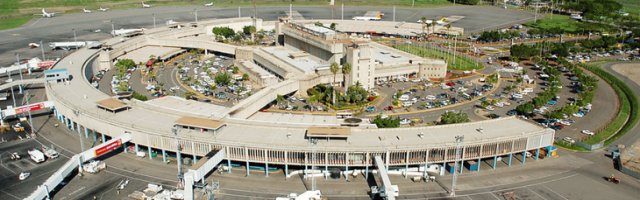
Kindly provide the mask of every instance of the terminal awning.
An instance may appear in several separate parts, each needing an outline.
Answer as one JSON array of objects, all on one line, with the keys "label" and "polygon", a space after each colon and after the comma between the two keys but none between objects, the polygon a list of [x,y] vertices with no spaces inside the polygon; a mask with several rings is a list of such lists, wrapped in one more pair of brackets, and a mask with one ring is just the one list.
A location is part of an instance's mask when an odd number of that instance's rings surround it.
[{"label": "terminal awning", "polygon": [[349,128],[335,127],[311,127],[307,129],[306,136],[312,138],[348,138],[351,134],[351,129]]},{"label": "terminal awning", "polygon": [[123,109],[128,109],[126,108],[130,107],[123,102],[117,99],[113,98],[106,98],[108,99],[101,100],[97,102],[97,106],[101,108],[112,112],[116,112]]},{"label": "terminal awning", "polygon": [[177,120],[176,120],[175,124],[180,126],[184,126],[196,128],[201,128],[205,129],[216,130],[220,128],[225,125],[223,122],[215,120],[204,118],[192,117],[184,116],[186,117],[182,117]]}]

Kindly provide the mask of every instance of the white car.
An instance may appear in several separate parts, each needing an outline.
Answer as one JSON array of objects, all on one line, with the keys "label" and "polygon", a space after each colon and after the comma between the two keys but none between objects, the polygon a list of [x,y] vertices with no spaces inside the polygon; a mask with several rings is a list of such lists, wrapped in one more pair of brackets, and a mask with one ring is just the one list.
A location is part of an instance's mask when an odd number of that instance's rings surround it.
[{"label": "white car", "polygon": [[424,98],[427,100],[436,100],[436,97],[433,95],[428,95]]},{"label": "white car", "polygon": [[28,172],[21,172],[19,175],[19,180],[23,180],[27,179],[30,175],[30,173]]},{"label": "white car", "polygon": [[589,130],[582,130],[581,133],[592,136],[593,134],[594,136],[594,132],[593,132]]},{"label": "white car", "polygon": [[410,122],[412,121],[407,118],[403,118],[400,122],[401,125],[406,125],[412,123]]},{"label": "white car", "polygon": [[563,140],[572,144],[575,143],[575,140],[570,137],[564,137]]}]

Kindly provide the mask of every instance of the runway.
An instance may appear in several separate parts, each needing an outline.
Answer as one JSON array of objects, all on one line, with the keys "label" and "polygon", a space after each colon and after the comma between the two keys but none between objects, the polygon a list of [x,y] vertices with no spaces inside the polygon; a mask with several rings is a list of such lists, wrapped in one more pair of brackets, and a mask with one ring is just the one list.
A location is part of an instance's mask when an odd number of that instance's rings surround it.
[{"label": "runway", "polygon": [[[41,49],[28,49],[27,44],[33,42],[37,43],[41,41],[45,47],[46,58],[62,57],[67,51],[51,51],[48,47],[49,42],[74,41],[74,29],[77,41],[94,40],[101,40],[111,37],[112,24],[114,29],[127,28],[153,28],[155,15],[156,26],[163,26],[168,19],[180,22],[190,22],[195,21],[195,9],[199,20],[218,18],[228,18],[242,16],[246,17],[252,15],[252,8],[222,8],[195,6],[186,7],[159,7],[147,9],[138,9],[116,10],[106,12],[84,13],[78,13],[58,16],[51,18],[37,18],[19,28],[0,31],[0,66],[7,66],[15,61],[15,54],[19,53],[21,58],[41,57]],[[447,16],[462,16],[463,18],[452,23],[453,26],[464,27],[466,33],[480,32],[485,29],[500,27],[506,27],[514,23],[522,23],[527,20],[533,19],[533,13],[518,10],[506,10],[501,8],[488,6],[454,6],[450,7],[424,8],[397,8],[395,14],[395,22],[415,22],[423,16],[432,19]],[[342,19],[349,20],[355,16],[362,16],[368,11],[382,11],[386,14],[383,20],[388,21],[394,21],[393,7],[345,7],[342,13],[339,7],[332,13],[331,8],[315,6],[299,7],[294,5],[292,9],[306,19]],[[276,20],[281,16],[285,16],[290,7],[257,7],[257,16],[266,20]],[[93,32],[99,28],[100,32]]]}]

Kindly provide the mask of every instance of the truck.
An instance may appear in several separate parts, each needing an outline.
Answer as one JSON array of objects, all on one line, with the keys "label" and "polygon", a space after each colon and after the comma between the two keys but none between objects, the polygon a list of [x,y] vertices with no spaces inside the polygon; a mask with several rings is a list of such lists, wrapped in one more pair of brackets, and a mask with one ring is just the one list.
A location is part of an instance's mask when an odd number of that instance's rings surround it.
[{"label": "truck", "polygon": [[83,170],[89,173],[90,173],[94,174],[99,172],[102,170],[106,169],[106,163],[102,161],[93,160],[88,163],[84,165],[83,166]]},{"label": "truck", "polygon": [[28,153],[31,159],[37,163],[40,163],[45,161],[45,157],[44,153],[37,149],[31,149],[33,150],[28,150]]},{"label": "truck", "polygon": [[45,156],[50,159],[56,159],[59,155],[57,151],[55,149],[51,148],[47,148],[43,146],[42,150],[43,150]]}]

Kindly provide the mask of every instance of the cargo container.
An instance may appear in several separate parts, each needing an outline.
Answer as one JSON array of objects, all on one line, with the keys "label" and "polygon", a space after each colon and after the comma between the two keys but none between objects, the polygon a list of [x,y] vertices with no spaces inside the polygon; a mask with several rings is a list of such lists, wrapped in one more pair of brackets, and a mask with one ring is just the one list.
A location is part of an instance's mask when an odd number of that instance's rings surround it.
[{"label": "cargo container", "polygon": [[466,161],[465,163],[465,167],[470,171],[478,171],[479,169],[479,163],[477,161],[471,160],[470,161]]}]

